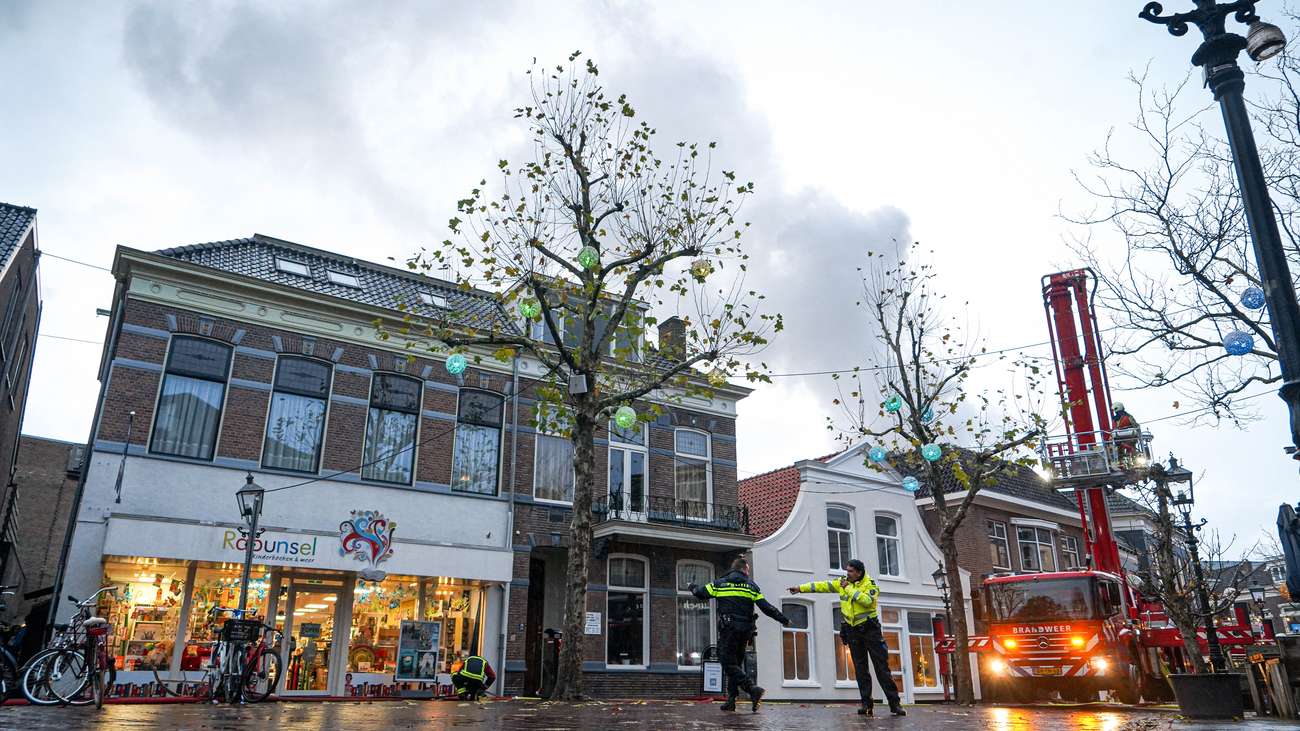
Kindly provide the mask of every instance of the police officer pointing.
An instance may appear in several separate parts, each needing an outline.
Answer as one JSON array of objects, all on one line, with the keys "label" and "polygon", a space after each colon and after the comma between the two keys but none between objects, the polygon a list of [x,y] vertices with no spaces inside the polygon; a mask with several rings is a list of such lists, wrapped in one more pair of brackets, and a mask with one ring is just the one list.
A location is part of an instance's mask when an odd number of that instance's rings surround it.
[{"label": "police officer pointing", "polygon": [[765,691],[762,687],[755,685],[744,669],[745,649],[754,633],[757,616],[753,610],[755,606],[765,614],[785,626],[791,623],[780,611],[764,599],[760,589],[749,577],[750,566],[747,560],[739,557],[732,562],[730,571],[718,579],[703,586],[689,584],[688,588],[695,597],[704,600],[711,598],[716,600],[721,661],[728,678],[728,697],[721,710],[734,711],[739,690],[745,690],[751,698],[751,710],[756,712]]}]

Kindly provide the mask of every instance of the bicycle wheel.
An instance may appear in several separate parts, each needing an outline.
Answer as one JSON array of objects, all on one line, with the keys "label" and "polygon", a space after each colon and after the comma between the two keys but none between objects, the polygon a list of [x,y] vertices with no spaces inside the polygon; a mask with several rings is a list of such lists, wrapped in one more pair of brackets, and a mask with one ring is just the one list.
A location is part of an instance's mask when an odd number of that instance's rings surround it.
[{"label": "bicycle wheel", "polygon": [[46,684],[51,693],[57,698],[59,703],[75,705],[85,705],[93,701],[88,691],[89,679],[83,651],[74,649],[61,649],[56,651],[52,657],[47,660]]},{"label": "bicycle wheel", "polygon": [[252,703],[262,702],[276,690],[281,673],[280,655],[270,651],[264,651],[246,667],[242,679],[242,693],[245,700]]},{"label": "bicycle wheel", "polygon": [[30,660],[22,671],[21,684],[22,693],[29,703],[36,705],[56,705],[62,703],[59,699],[51,690],[48,682],[50,673],[59,649],[47,649],[40,652]]}]

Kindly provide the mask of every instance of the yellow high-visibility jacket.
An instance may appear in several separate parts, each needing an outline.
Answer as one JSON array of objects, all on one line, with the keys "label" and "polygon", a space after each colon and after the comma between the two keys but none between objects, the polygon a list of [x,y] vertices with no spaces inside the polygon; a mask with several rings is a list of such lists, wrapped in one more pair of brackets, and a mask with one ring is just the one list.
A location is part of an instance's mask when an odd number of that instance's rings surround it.
[{"label": "yellow high-visibility jacket", "polygon": [[838,580],[816,581],[802,584],[798,586],[800,593],[833,593],[839,595],[841,602],[841,612],[845,623],[851,626],[856,626],[870,619],[877,618],[879,613],[877,601],[879,590],[872,578],[864,574],[861,580],[841,586]]}]

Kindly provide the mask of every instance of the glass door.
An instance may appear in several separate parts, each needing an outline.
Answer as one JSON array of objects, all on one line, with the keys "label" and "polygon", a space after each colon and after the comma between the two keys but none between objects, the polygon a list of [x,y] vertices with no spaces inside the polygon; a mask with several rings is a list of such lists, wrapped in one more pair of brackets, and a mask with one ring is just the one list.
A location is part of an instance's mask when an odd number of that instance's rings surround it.
[{"label": "glass door", "polygon": [[331,662],[335,632],[335,612],[341,593],[337,588],[296,585],[289,588],[284,624],[284,633],[293,640],[284,675],[283,693],[287,695],[325,695],[329,693]]}]

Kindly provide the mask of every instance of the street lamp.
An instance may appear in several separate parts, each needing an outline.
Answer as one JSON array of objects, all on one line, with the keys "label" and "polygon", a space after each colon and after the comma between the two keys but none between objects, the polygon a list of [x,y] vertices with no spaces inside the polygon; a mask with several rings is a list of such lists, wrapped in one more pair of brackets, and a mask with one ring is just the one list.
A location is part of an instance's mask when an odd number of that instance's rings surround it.
[{"label": "street lamp", "polygon": [[[944,607],[944,629],[947,630],[951,623],[951,609],[946,572],[945,568],[941,565],[932,575],[943,599]],[[950,656],[946,653],[940,656],[941,664],[940,669],[943,681],[944,699],[946,703],[950,700],[951,670],[951,661]]]},{"label": "street lamp", "polygon": [[1205,622],[1206,638],[1212,669],[1217,673],[1226,671],[1226,663],[1215,625],[1208,591],[1199,553],[1196,533],[1206,522],[1205,518],[1196,524],[1192,524],[1190,515],[1194,500],[1194,484],[1192,472],[1179,464],[1172,455],[1168,460],[1169,466],[1158,471],[1155,478],[1159,484],[1161,493],[1165,493],[1170,483],[1186,485],[1186,489],[1174,494],[1170,501],[1182,517],[1182,529],[1185,535],[1193,567],[1200,613]]},{"label": "street lamp", "polygon": [[1267,639],[1267,634],[1268,620],[1266,612],[1265,603],[1268,587],[1260,583],[1254,583],[1248,587],[1253,602],[1259,611],[1261,622],[1261,639]]},{"label": "street lamp", "polygon": [[[1210,0],[1195,0],[1195,10],[1163,16],[1160,2],[1148,2],[1139,14],[1140,18],[1166,26],[1173,36],[1187,34],[1189,22],[1197,26],[1203,36],[1203,41],[1192,57],[1192,63],[1203,68],[1205,82],[1220,105],[1241,191],[1259,273],[1267,304],[1283,383],[1278,392],[1289,408],[1292,445],[1286,448],[1293,458],[1300,460],[1300,310],[1273,211],[1243,96],[1244,75],[1236,61],[1239,52],[1245,49],[1252,60],[1260,62],[1280,53],[1287,40],[1280,29],[1259,19],[1254,10],[1257,0],[1239,0],[1223,4]],[[1248,24],[1247,38],[1226,31],[1226,19],[1231,12],[1238,23]]]},{"label": "street lamp", "polygon": [[239,606],[239,617],[243,618],[247,606],[248,590],[255,541],[257,537],[259,520],[264,498],[264,489],[255,483],[252,474],[246,476],[246,484],[238,490],[236,496],[241,515],[248,527],[248,534],[246,540],[245,555],[242,573]]}]

